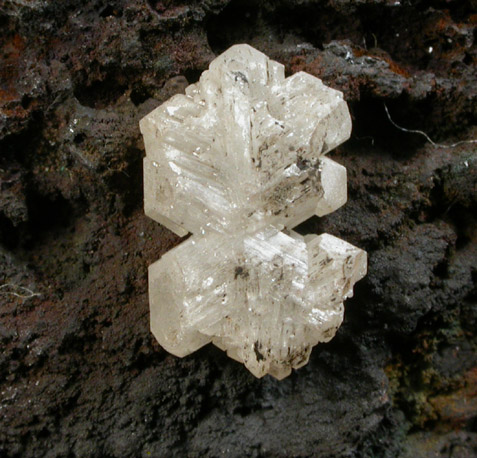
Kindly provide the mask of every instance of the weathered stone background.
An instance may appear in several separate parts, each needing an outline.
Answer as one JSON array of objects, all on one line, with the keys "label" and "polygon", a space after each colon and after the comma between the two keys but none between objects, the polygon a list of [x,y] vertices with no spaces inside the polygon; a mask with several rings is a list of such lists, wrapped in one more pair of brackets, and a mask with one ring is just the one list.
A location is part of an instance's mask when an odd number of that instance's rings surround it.
[{"label": "weathered stone background", "polygon": [[[441,144],[477,137],[477,3],[473,0],[182,0],[77,0],[0,0],[0,286],[0,391],[0,457],[290,456],[305,457],[477,457],[477,144],[465,143],[453,148],[436,148],[419,135],[400,131],[387,119],[384,102],[396,124],[425,131]],[[181,240],[142,215],[142,159],[144,152],[137,120],[199,76],[215,56],[233,43],[247,42],[285,64],[289,74],[304,69],[343,91],[353,113],[353,138],[331,155],[349,169],[349,202],[335,214],[308,222],[305,229],[333,234],[369,251],[369,274],[356,288],[355,297],[347,302],[345,322],[335,339],[314,349],[310,363],[282,382],[267,377],[259,380],[211,345],[182,360],[169,355],[156,344],[148,329],[147,266]]]}]

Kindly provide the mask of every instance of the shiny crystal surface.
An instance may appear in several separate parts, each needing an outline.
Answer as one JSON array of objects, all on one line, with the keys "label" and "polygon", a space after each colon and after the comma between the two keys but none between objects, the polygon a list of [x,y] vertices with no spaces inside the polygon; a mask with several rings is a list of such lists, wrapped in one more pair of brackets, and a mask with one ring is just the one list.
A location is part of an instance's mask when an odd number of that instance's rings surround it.
[{"label": "shiny crystal surface", "polygon": [[140,121],[147,155],[144,161],[144,194],[146,214],[181,236],[192,233],[191,237],[149,267],[149,288],[152,332],[165,349],[178,356],[184,356],[211,342],[245,365],[257,377],[269,374],[281,379],[307,362],[312,347],[333,337],[343,318],[343,300],[352,295],[352,285],[366,274],[366,252],[328,234],[300,236],[291,229],[313,215],[324,216],[346,203],[346,168],[323,155],[350,137],[351,127],[349,112],[340,92],[327,87],[317,78],[302,72],[285,79],[283,66],[248,45],[236,45],[215,59],[197,83],[188,87],[185,94],[175,95]]}]

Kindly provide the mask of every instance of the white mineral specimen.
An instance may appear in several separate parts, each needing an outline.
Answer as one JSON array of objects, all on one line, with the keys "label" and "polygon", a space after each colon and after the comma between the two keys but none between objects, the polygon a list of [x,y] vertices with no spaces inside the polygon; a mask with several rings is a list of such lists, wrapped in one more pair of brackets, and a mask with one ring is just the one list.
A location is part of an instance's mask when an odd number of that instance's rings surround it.
[{"label": "white mineral specimen", "polygon": [[303,72],[284,78],[284,67],[248,45],[235,45],[215,59],[198,83],[187,87],[185,95],[176,95],[141,120],[147,156],[144,160],[145,213],[182,237],[190,231],[194,235],[149,267],[149,288],[152,332],[165,349],[178,356],[184,356],[211,342],[245,365],[257,378],[269,373],[280,380],[307,362],[313,345],[331,340],[342,321],[344,309],[343,300],[351,296],[354,283],[366,275],[366,252],[328,234],[301,236],[290,229],[314,215],[322,216],[336,210],[347,201],[346,169],[323,155],[350,137],[351,127],[349,112],[340,92],[325,86],[319,79]]}]

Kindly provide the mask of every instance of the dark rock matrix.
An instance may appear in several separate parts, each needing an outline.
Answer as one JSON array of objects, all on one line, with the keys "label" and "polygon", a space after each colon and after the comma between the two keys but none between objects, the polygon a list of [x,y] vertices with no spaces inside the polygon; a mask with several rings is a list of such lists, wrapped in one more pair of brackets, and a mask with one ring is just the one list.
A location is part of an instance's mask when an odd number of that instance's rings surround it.
[{"label": "dark rock matrix", "polygon": [[[473,0],[110,0],[2,0],[0,6],[0,457],[9,457],[447,457],[474,457],[477,449],[477,143],[459,141],[477,139],[477,3]],[[197,79],[216,55],[235,43],[248,43],[286,66],[288,75],[303,69],[343,92],[353,116],[353,137],[329,156],[348,167],[348,204],[327,217],[311,219],[297,229],[303,232],[327,232],[369,251],[369,272],[346,305],[345,321],[333,341],[315,347],[309,364],[281,382],[268,377],[256,380],[246,369],[210,345],[183,360],[167,354],[155,341],[148,328],[147,266],[181,239],[144,216],[142,205],[142,160],[144,152],[138,119]],[[419,134],[400,130],[397,126],[425,132],[438,146]]]}]

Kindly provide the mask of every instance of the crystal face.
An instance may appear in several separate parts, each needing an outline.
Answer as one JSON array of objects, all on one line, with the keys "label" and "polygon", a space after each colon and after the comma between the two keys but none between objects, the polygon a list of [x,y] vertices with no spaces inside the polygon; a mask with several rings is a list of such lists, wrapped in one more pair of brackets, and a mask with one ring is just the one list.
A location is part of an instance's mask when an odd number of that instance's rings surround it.
[{"label": "crystal face", "polygon": [[280,380],[307,362],[313,345],[331,340],[343,319],[343,300],[351,296],[354,283],[365,275],[367,263],[365,252],[329,234],[300,236],[292,228],[314,215],[323,216],[341,207],[347,200],[346,169],[323,155],[350,137],[351,119],[341,93],[326,86],[318,79],[301,71],[285,79],[284,67],[248,45],[235,45],[215,59],[197,83],[189,86],[185,95],[177,94],[140,121],[146,149],[144,164],[144,201],[146,214],[180,236],[192,232],[192,236],[149,267],[149,291],[152,333],[166,350],[178,356],[185,356],[211,342],[245,365],[257,378],[269,373]]}]

